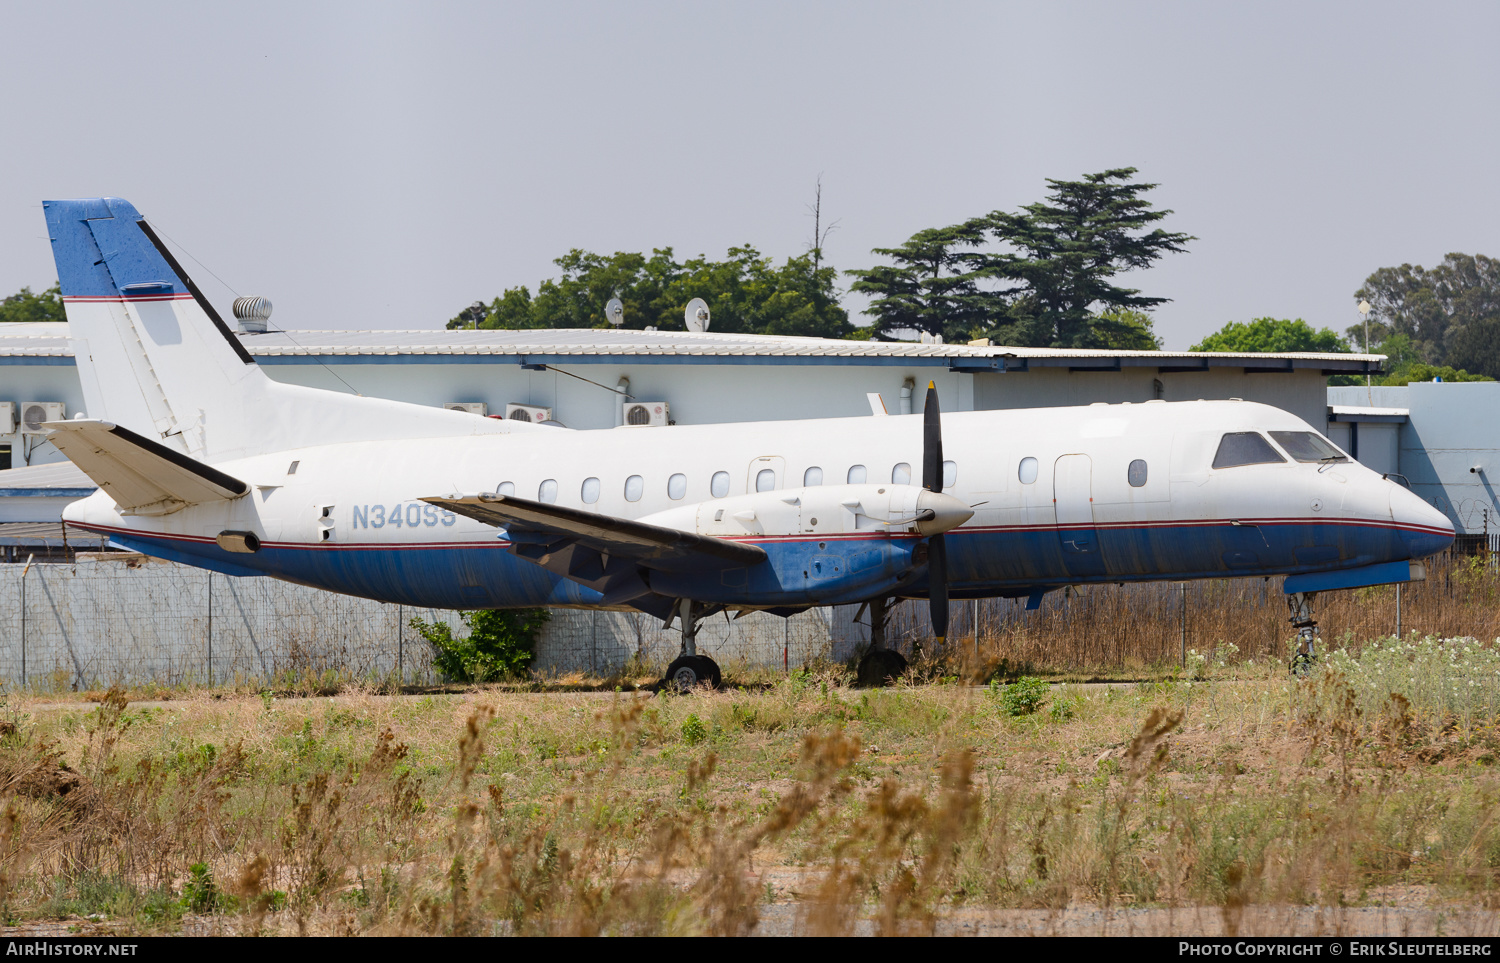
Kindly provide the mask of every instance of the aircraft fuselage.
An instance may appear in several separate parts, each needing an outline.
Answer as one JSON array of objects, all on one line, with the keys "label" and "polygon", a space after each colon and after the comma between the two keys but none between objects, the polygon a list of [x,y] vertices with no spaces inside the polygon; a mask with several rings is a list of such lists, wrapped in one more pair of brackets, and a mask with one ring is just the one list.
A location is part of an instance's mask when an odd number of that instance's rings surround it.
[{"label": "aircraft fuselage", "polygon": [[[600,593],[513,554],[506,532],[421,501],[426,496],[494,491],[757,545],[768,553],[761,565],[710,572],[653,573],[650,588],[660,595],[747,608],[858,602],[879,595],[924,596],[924,538],[853,508],[920,483],[921,415],[797,421],[421,438],[303,447],[214,464],[253,486],[248,495],[156,516],[123,515],[105,491],[70,506],[66,519],[128,548],[236,575],[270,575],[334,591],[408,605],[447,608],[610,605]],[[1022,596],[1069,584],[1314,573],[1421,558],[1449,545],[1453,529],[1445,517],[1412,493],[1353,461],[1299,461],[1279,445],[1280,463],[1213,468],[1222,437],[1229,432],[1311,432],[1312,428],[1285,410],[1233,401],[1096,405],[1085,407],[948,413],[943,424],[947,475],[942,489],[973,508],[973,517],[945,535],[952,597]],[[254,553],[226,551],[215,539],[223,531],[253,532],[261,543]]]}]

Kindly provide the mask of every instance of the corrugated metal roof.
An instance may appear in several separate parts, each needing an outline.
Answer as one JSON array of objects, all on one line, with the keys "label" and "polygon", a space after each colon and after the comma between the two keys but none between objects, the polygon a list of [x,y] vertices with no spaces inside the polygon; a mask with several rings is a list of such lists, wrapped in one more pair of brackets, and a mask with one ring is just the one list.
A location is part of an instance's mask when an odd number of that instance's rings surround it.
[{"label": "corrugated metal roof", "polygon": [[[1267,367],[1267,362],[1283,362],[1287,368],[1334,367],[1346,369],[1384,362],[1384,356],[1329,353],[1249,353],[1063,349],[841,340],[786,336],[621,329],[552,329],[544,330],[326,330],[280,331],[240,335],[251,354],[275,364],[275,359],[352,358],[431,358],[491,357],[524,360],[524,356],[595,358],[766,358],[837,359],[858,364],[861,359],[899,361],[1020,367],[1037,362],[1099,368],[1117,363],[1172,366],[1176,362],[1191,362],[1190,367],[1206,367],[1213,361],[1229,362],[1227,366]],[[72,358],[65,324],[0,324],[0,357]]]},{"label": "corrugated metal roof", "polygon": [[36,495],[80,497],[92,493],[98,487],[84,472],[69,461],[61,461],[47,464],[0,470],[0,496]]}]

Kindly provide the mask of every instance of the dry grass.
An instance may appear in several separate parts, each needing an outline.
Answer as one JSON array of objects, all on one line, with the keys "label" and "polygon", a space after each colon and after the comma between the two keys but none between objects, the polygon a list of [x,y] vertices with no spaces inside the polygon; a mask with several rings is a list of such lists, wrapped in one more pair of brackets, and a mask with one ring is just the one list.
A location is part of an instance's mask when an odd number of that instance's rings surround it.
[{"label": "dry grass", "polygon": [[1004,689],[930,683],[869,692],[847,688],[845,670],[798,674],[763,689],[681,697],[476,690],[419,697],[348,691],[329,699],[275,699],[220,690],[188,693],[162,707],[133,708],[117,692],[98,705],[12,702],[0,742],[0,908],[11,922],[95,915],[113,932],[433,933],[437,934],[748,933],[765,914],[793,912],[799,932],[931,933],[941,919],[977,908],[1219,907],[1226,932],[1254,908],[1379,903],[1392,888],[1421,892],[1423,901],[1493,908],[1500,893],[1500,826],[1495,823],[1497,735],[1491,720],[1457,726],[1444,707],[1404,698],[1371,702],[1339,671],[1292,683],[1281,666],[1210,666],[1213,681],[1052,688],[1038,712],[1016,716]]},{"label": "dry grass", "polygon": [[[977,647],[968,602],[953,602],[959,633],[940,656],[954,670],[984,681],[992,675],[1043,674],[1056,678],[1094,679],[1162,677],[1181,665],[1183,648],[1234,661],[1289,658],[1292,633],[1279,578],[1075,587],[1048,594],[1038,611],[1026,612],[1024,599],[981,602]],[[1401,588],[1401,634],[1494,639],[1500,636],[1500,558],[1446,553],[1427,560],[1428,579]],[[1319,594],[1314,605],[1326,646],[1358,648],[1367,641],[1397,634],[1397,590],[1394,585]],[[921,650],[927,626],[925,603],[908,603],[894,609],[890,632],[906,651]]]}]

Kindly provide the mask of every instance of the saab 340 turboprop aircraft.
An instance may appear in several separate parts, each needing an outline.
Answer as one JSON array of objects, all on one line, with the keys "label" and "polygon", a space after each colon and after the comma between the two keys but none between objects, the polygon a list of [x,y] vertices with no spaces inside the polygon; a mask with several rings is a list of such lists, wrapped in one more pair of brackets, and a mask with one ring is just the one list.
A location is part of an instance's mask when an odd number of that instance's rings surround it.
[{"label": "saab 340 turboprop aircraft", "polygon": [[699,619],[725,610],[768,610],[784,615],[818,605],[869,603],[877,632],[872,660],[878,677],[901,667],[878,633],[890,598],[929,598],[935,634],[946,634],[948,598],[1026,597],[1034,607],[1048,590],[1074,584],[1281,575],[1308,656],[1315,633],[1309,603],[1314,592],[1421,578],[1417,561],[1451,544],[1450,520],[1417,496],[1355,462],[1305,422],[1278,408],[1236,401],[1163,402],[952,413],[940,419],[934,389],[922,415],[686,426],[570,430],[278,383],[267,377],[134,207],[115,197],[44,203],[88,416],[48,424],[52,440],[101,490],[66,509],[65,521],[129,549],[235,576],[267,575],[338,592],[413,606],[464,609],[552,606],[634,609],[683,624],[683,651],[667,674],[680,685],[718,681],[718,668],[693,645]]}]

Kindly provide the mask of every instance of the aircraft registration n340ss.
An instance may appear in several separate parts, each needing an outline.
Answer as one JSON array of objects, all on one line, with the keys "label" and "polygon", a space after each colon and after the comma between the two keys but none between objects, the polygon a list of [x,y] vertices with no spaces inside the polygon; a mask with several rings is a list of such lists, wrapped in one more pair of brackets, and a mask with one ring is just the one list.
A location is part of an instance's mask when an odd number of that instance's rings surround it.
[{"label": "aircraft registration n340ss", "polygon": [[1316,632],[1308,603],[1317,591],[1420,579],[1419,560],[1451,544],[1450,520],[1416,495],[1350,459],[1311,426],[1277,407],[1234,401],[1163,402],[940,414],[933,388],[922,415],[573,431],[279,383],[267,377],[134,207],[115,197],[44,203],[88,416],[49,424],[51,439],[101,490],[66,509],[65,521],[135,551],[236,576],[271,576],[332,591],[413,606],[461,609],[556,606],[639,610],[683,625],[683,651],[668,673],[677,683],[718,682],[718,667],[693,644],[699,620],[724,610],[792,613],[817,605],[869,603],[877,632],[871,661],[878,677],[901,666],[878,632],[890,599],[930,598],[935,635],[945,635],[949,598],[1026,597],[1034,607],[1048,590],[1075,584],[1282,575],[1306,656]]}]

